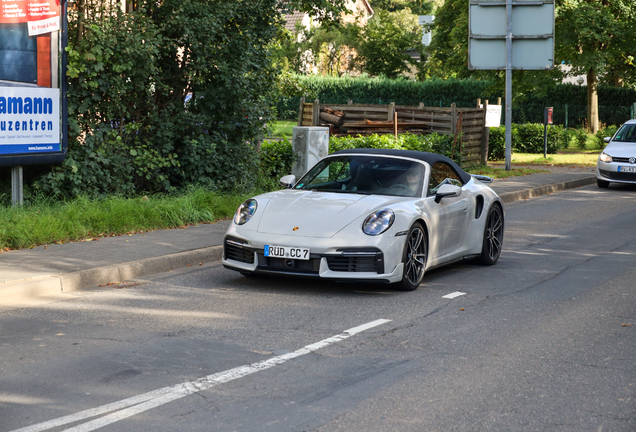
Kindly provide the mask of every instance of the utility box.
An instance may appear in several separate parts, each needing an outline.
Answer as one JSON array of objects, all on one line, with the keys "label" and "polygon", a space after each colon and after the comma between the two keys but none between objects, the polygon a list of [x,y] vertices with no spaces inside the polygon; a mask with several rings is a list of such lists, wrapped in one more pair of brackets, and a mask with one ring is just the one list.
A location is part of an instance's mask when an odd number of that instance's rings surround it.
[{"label": "utility box", "polygon": [[301,126],[293,127],[292,147],[294,155],[292,167],[292,173],[298,179],[303,175],[320,160],[329,154],[329,128],[325,127],[317,127],[313,126],[309,127]]}]

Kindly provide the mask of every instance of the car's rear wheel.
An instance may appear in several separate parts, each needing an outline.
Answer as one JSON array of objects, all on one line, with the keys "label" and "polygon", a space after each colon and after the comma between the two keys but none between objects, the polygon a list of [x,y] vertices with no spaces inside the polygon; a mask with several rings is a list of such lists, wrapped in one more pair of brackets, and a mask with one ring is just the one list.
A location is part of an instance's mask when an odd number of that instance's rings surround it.
[{"label": "car's rear wheel", "polygon": [[428,245],[426,232],[420,223],[415,223],[411,228],[408,233],[404,249],[402,261],[403,265],[403,273],[402,280],[396,284],[398,289],[406,291],[411,291],[416,290],[422,281],[426,270],[427,254]]},{"label": "car's rear wheel", "polygon": [[499,258],[501,251],[503,242],[504,230],[504,217],[502,209],[498,204],[494,204],[490,208],[486,222],[482,246],[482,252],[478,259],[481,264],[492,265],[496,263]]},{"label": "car's rear wheel", "polygon": [[597,184],[599,188],[608,188],[610,183],[610,182],[604,180],[598,179],[597,180]]}]

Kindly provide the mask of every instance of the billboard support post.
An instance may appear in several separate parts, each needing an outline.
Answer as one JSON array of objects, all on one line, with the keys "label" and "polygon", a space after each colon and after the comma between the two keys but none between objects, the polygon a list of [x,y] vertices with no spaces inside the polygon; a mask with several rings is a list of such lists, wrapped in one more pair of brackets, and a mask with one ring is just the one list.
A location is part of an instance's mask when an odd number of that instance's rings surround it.
[{"label": "billboard support post", "polygon": [[23,205],[23,166],[12,166],[11,169],[11,178],[12,200],[12,205]]},{"label": "billboard support post", "polygon": [[512,84],[512,0],[506,0],[506,61],[505,84],[505,139],[505,170],[507,171],[511,170],[511,124]]}]

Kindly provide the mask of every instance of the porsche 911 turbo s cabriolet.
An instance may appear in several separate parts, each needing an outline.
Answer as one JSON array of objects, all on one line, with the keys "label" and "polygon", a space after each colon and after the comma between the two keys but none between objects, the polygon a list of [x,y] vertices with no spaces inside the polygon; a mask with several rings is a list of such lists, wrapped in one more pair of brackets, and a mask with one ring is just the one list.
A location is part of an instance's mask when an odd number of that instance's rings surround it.
[{"label": "porsche 911 turbo s cabriolet", "polygon": [[502,201],[486,183],[491,181],[489,177],[469,175],[449,158],[437,154],[414,151],[373,149],[356,149],[336,152],[321,160],[298,180],[293,176],[285,176],[280,180],[285,189],[256,196],[245,201],[238,209],[224,239],[223,266],[244,274],[273,274],[324,278],[338,281],[390,283],[403,290],[414,290],[421,284],[426,270],[464,259],[475,259],[486,265],[495,264],[500,256],[504,233],[504,209]]}]

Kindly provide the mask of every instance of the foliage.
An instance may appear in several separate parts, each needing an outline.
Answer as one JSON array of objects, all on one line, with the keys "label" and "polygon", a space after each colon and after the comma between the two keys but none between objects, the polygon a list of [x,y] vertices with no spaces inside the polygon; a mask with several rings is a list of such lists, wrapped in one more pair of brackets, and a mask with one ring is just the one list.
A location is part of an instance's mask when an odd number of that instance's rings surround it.
[{"label": "foliage", "polygon": [[[544,153],[544,124],[512,124],[511,133],[511,138],[512,152],[527,153]],[[489,147],[489,160],[501,160],[505,158],[505,126],[495,128],[490,128]],[[557,125],[547,127],[547,153],[554,154],[560,148],[564,147],[565,139],[565,135],[564,128]]]},{"label": "foliage", "polygon": [[588,108],[587,123],[592,132],[596,133],[598,128],[597,93],[598,77],[608,73],[617,77],[633,75],[636,70],[633,60],[634,50],[633,42],[636,38],[636,28],[633,24],[636,19],[636,3],[632,0],[561,0],[558,4],[555,22],[556,28],[555,58],[561,60],[571,67],[569,75],[587,74]]},{"label": "foliage", "polygon": [[574,135],[576,142],[577,147],[580,149],[585,149],[587,145],[587,141],[589,136],[587,129],[583,128],[579,128],[574,130]]},{"label": "foliage", "polygon": [[597,149],[603,149],[607,144],[604,140],[605,137],[612,137],[618,130],[619,126],[609,125],[611,126],[606,126],[599,129],[599,131],[595,134],[594,139],[594,143]]},{"label": "foliage", "polygon": [[[128,3],[129,11],[124,14],[118,4],[82,2],[69,18],[68,76],[69,84],[69,155],[65,162],[40,179],[37,185],[41,191],[71,196],[83,193],[96,194],[168,191],[191,184],[197,184],[220,190],[252,188],[259,163],[254,155],[264,132],[263,126],[274,116],[270,101],[307,93],[290,74],[279,75],[279,65],[273,63],[269,53],[282,30],[279,0],[165,0],[161,2],[143,1]],[[346,9],[339,0],[289,0],[286,4],[293,9],[311,13],[318,20],[330,20]]]},{"label": "foliage", "polygon": [[562,0],[557,2],[557,14],[556,18],[557,38],[556,49],[557,57],[566,61],[572,68],[570,75],[587,74],[591,69],[598,75],[607,72],[608,65],[612,67],[612,71],[622,76],[632,75],[636,70],[633,61],[635,50],[632,41],[636,39],[636,28],[632,25],[636,18],[636,4],[631,0]]},{"label": "foliage", "polygon": [[[434,133],[427,135],[400,134],[397,139],[391,135],[376,135],[352,137],[331,137],[329,143],[329,154],[341,150],[360,148],[371,148],[394,149],[412,150],[439,153],[451,157],[453,137]],[[280,142],[270,141],[264,143],[261,150],[261,168],[262,178],[260,186],[264,188],[276,188],[278,184],[278,179],[291,173],[293,160],[292,143],[286,139]]]},{"label": "foliage", "polygon": [[392,12],[403,10],[407,8],[410,9],[413,14],[418,15],[426,15],[431,14],[434,4],[432,1],[424,0],[371,0],[370,4],[375,11],[384,10]]},{"label": "foliage", "polygon": [[[484,97],[484,92],[490,83],[470,80],[441,80],[433,79],[422,82],[406,80],[394,80],[383,77],[371,78],[367,76],[357,77],[343,77],[299,76],[299,82],[313,93],[322,103],[339,104],[346,104],[349,99],[358,104],[387,104],[394,101],[397,105],[417,106],[421,101],[427,106],[439,107],[444,106],[449,107],[452,103],[456,103],[458,107],[474,107],[477,98]],[[278,105],[280,111],[298,110],[299,98],[289,98]]]},{"label": "foliage", "polygon": [[293,160],[293,151],[292,144],[289,140],[285,139],[281,141],[267,141],[263,143],[261,150],[260,166],[261,180],[263,184],[263,188],[274,188],[278,183],[278,179],[291,173]]},{"label": "foliage", "polygon": [[409,70],[409,65],[417,65],[407,51],[421,47],[422,29],[419,25],[417,16],[412,14],[409,8],[394,12],[388,12],[384,10],[377,11],[364,27],[359,30],[358,40],[356,46],[357,56],[354,61],[361,71],[372,76],[385,76],[389,78],[395,78]]}]

